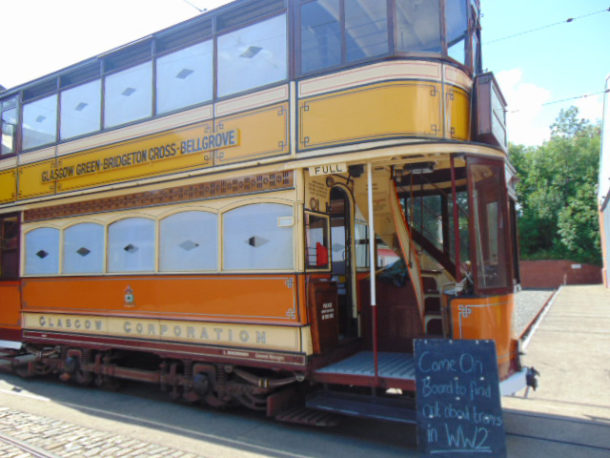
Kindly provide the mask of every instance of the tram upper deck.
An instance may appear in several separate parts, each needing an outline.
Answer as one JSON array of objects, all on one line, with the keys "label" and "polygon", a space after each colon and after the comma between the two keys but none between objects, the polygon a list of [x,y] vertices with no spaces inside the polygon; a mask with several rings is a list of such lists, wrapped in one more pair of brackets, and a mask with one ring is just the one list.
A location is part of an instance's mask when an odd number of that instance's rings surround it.
[{"label": "tram upper deck", "polygon": [[[322,164],[364,150],[369,158],[443,153],[458,150],[500,157],[505,143],[503,99],[491,75],[481,75],[478,1],[358,0],[242,0],[233,3],[120,48],[0,94],[2,133],[0,163],[0,209],[41,207],[50,199],[116,190],[255,166],[278,164],[271,168],[283,170]],[[482,142],[493,146],[489,149],[471,142]]]}]

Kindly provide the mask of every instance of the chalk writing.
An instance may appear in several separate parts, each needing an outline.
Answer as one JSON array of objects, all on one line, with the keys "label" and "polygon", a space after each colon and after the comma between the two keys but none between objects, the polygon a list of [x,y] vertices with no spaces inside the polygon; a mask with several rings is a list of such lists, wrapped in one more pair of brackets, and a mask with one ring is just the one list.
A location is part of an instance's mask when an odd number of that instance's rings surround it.
[{"label": "chalk writing", "polygon": [[428,456],[475,456],[479,454],[490,456],[506,456],[504,426],[500,404],[495,345],[493,341],[480,341],[433,339],[420,339],[415,341],[418,436],[421,448]]}]

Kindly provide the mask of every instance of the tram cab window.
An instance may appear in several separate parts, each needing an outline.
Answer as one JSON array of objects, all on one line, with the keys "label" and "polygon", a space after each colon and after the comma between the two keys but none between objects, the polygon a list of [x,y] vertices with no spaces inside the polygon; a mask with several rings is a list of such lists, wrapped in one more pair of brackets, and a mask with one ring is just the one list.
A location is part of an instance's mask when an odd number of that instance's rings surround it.
[{"label": "tram cab window", "polygon": [[57,274],[59,271],[59,236],[60,232],[58,229],[47,227],[41,227],[33,230],[27,233],[25,239],[25,273],[31,275],[40,275]]},{"label": "tram cab window", "polygon": [[469,179],[472,184],[473,192],[471,198],[474,216],[473,227],[476,252],[475,263],[475,280],[479,289],[496,289],[509,287],[510,261],[508,251],[508,225],[504,181],[504,171],[503,164],[493,165],[486,163],[481,165],[475,162],[469,165]]},{"label": "tram cab window", "polygon": [[305,216],[306,240],[306,261],[308,269],[325,269],[329,267],[329,221],[327,217],[306,213]]}]

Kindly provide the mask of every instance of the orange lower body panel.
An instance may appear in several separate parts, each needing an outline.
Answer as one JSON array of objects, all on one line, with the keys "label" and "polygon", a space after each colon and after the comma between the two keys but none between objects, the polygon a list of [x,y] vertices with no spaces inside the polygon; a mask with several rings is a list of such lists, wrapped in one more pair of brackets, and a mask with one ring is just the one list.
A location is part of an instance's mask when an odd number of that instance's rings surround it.
[{"label": "orange lower body panel", "polygon": [[17,281],[2,281],[0,284],[0,340],[19,340],[21,333],[20,306],[20,283]]},{"label": "orange lower body panel", "polygon": [[495,341],[500,379],[505,378],[509,373],[512,358],[517,356],[513,354],[512,335],[512,317],[514,306],[514,294],[497,296],[469,298],[455,298],[451,300],[449,309],[452,337],[458,339],[482,339]]},{"label": "orange lower body panel", "polygon": [[304,297],[304,277],[293,274],[277,274],[257,275],[164,276],[124,276],[102,277],[38,278],[23,279],[23,312],[45,312],[104,315],[123,315],[135,317],[150,317],[170,319],[250,323],[268,323],[292,325],[305,324],[307,316],[299,297]]}]

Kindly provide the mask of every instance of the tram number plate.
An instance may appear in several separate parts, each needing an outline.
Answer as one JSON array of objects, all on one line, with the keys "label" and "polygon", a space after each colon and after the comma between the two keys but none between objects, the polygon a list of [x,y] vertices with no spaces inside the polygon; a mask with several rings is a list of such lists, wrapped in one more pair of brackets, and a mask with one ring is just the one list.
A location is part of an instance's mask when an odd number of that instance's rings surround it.
[{"label": "tram number plate", "polygon": [[484,456],[505,457],[506,451],[504,423],[501,409],[495,343],[491,340],[415,339],[416,396],[417,410],[418,441],[421,449],[427,456],[444,457]]}]

